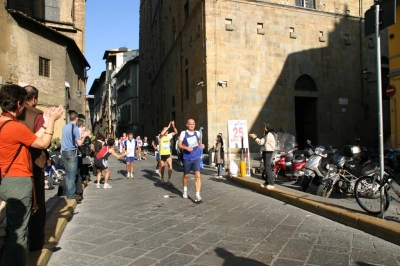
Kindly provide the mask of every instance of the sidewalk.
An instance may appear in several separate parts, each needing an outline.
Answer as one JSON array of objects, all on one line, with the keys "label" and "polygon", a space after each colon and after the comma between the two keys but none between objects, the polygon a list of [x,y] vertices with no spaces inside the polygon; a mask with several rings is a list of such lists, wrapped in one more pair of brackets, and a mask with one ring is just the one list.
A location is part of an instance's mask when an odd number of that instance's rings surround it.
[{"label": "sidewalk", "polygon": [[[227,179],[257,192],[274,198],[330,219],[343,224],[366,232],[396,244],[400,246],[400,205],[397,201],[392,200],[388,209],[385,213],[384,219],[370,215],[363,211],[356,201],[354,197],[349,197],[339,193],[334,194],[329,198],[320,197],[315,195],[316,187],[309,189],[312,193],[305,193],[298,190],[298,185],[293,185],[293,180],[290,180],[285,177],[279,177],[275,184],[275,189],[268,190],[259,186],[265,181],[261,179],[261,174],[255,174],[253,170],[252,177],[237,177],[227,176]],[[252,169],[259,166],[259,160],[252,159],[250,162]],[[393,191],[389,191],[389,195],[397,197]],[[394,176],[398,183],[400,177],[400,176]],[[398,190],[400,187],[397,182],[394,182]],[[215,167],[209,166],[212,170]],[[235,162],[239,165],[239,161]]]},{"label": "sidewalk", "polygon": [[[290,188],[292,181],[288,181],[283,178],[277,182],[274,190],[269,190],[259,187],[263,182],[258,174],[253,174],[253,177],[236,177],[226,176],[226,179],[254,191],[271,197],[280,200],[289,204],[317,214],[351,227],[359,229],[370,234],[391,242],[400,246],[400,204],[396,202],[392,201],[384,219],[379,218],[366,214],[352,198],[323,198],[311,194],[298,191],[296,187]],[[46,207],[48,212],[46,224],[46,241],[45,246],[42,251],[32,252],[28,252],[27,259],[27,265],[47,265],[52,253],[57,247],[58,243],[65,228],[77,205],[76,200],[67,200],[63,197],[53,196],[46,201]],[[216,174],[216,169],[212,166],[206,166],[201,174],[212,176]],[[258,160],[251,161],[251,166],[255,167],[259,165]],[[174,164],[180,165],[178,159],[173,155]]]}]

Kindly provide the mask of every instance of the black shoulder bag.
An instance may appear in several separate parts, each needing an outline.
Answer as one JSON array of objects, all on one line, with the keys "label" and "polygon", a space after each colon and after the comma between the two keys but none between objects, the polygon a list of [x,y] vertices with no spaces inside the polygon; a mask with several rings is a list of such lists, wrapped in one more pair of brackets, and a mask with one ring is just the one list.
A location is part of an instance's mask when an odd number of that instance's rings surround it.
[{"label": "black shoulder bag", "polygon": [[[12,164],[18,156],[21,150],[23,145],[21,144],[17,150],[16,153],[13,158],[9,166],[5,169],[4,173],[3,174],[2,170],[0,166],[0,185],[2,180],[5,177],[9,170]],[[6,121],[1,125],[0,130],[1,132],[1,130],[4,126],[6,124],[11,121],[13,120],[8,120]]]}]

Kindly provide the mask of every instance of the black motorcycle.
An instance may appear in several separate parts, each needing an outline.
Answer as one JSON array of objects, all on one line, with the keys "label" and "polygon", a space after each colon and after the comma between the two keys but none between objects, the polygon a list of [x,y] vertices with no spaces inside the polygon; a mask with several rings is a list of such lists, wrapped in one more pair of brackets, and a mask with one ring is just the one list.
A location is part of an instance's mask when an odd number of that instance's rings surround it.
[{"label": "black motorcycle", "polygon": [[319,186],[316,195],[328,198],[336,188],[342,193],[353,194],[356,181],[363,176],[371,176],[375,174],[377,168],[379,167],[376,161],[370,160],[365,161],[361,160],[361,150],[358,146],[346,145],[343,149],[343,155],[336,154],[330,161],[329,165],[327,165],[330,174],[323,180]]}]

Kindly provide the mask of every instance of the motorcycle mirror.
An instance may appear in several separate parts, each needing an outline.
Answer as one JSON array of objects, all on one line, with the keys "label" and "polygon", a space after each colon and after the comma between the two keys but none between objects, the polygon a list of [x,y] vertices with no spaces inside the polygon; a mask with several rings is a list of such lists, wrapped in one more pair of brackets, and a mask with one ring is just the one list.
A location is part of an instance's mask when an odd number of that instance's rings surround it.
[{"label": "motorcycle mirror", "polygon": [[307,140],[307,144],[311,144],[311,141],[309,140]]}]

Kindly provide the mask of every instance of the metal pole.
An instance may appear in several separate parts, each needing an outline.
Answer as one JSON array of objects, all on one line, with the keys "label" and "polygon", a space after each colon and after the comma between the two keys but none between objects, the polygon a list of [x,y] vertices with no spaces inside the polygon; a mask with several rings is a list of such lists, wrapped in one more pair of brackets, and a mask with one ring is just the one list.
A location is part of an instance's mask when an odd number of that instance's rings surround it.
[{"label": "metal pole", "polygon": [[384,155],[383,151],[384,147],[383,140],[383,123],[382,100],[381,76],[381,58],[380,35],[380,27],[379,16],[380,6],[378,3],[375,7],[375,22],[376,42],[377,46],[376,51],[376,70],[377,78],[376,76],[377,85],[378,107],[378,117],[379,123],[378,121],[379,135],[379,143],[380,165],[380,182],[381,186],[380,193],[380,202],[381,218],[384,219],[384,205],[383,207],[384,201],[383,199],[384,195],[383,184],[384,162]]}]

